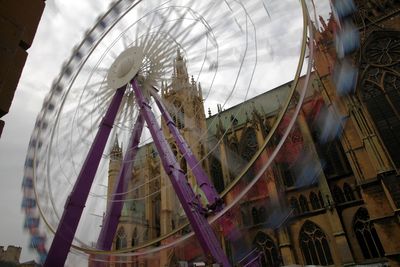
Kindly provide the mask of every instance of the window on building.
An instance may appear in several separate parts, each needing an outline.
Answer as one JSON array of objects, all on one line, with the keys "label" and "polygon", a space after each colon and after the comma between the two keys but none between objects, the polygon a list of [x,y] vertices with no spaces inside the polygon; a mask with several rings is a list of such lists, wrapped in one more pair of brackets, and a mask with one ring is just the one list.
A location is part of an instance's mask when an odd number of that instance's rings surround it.
[{"label": "window on building", "polygon": [[253,223],[254,225],[259,223],[259,216],[258,211],[256,207],[253,207],[252,210],[252,215]]},{"label": "window on building", "polygon": [[[218,157],[219,155],[219,149],[215,149],[213,153],[214,155],[210,156],[209,160],[210,160],[211,171],[211,175],[213,182],[214,186],[218,193],[220,193],[224,190],[225,186],[224,183],[223,172],[222,167],[220,161]],[[218,155],[218,156],[213,156],[216,155]]]},{"label": "window on building", "polygon": [[324,200],[322,196],[322,194],[319,190],[318,194],[318,198],[321,205],[321,207],[325,207]]},{"label": "window on building", "polygon": [[271,238],[266,234],[262,232],[258,232],[254,239],[253,243],[260,252],[259,263],[262,267],[275,267],[280,266],[281,263],[277,248],[275,244]]},{"label": "window on building", "polygon": [[[258,150],[258,145],[257,141],[256,132],[254,128],[249,128],[244,131],[240,143],[240,153],[242,165],[242,167],[246,165],[251,160]],[[255,172],[253,167],[251,167],[244,175],[244,177],[245,181],[249,181],[253,179],[254,175],[254,171]]]},{"label": "window on building", "polygon": [[281,171],[282,169],[282,174],[283,182],[286,187],[290,187],[294,186],[295,180],[294,176],[290,168],[289,164],[285,163],[281,163],[280,165]]},{"label": "window on building", "polygon": [[241,144],[240,149],[241,155],[243,159],[247,162],[249,162],[258,150],[258,146],[256,132],[253,128],[247,128],[243,134],[240,144]]},{"label": "window on building", "polygon": [[[154,216],[153,217],[153,225],[149,227],[154,227],[156,231],[156,236],[159,237],[161,233],[160,219],[161,209],[161,197],[159,193],[158,195],[154,197],[152,201],[153,211]],[[149,238],[151,238],[150,236]]]},{"label": "window on building", "polygon": [[267,211],[265,207],[263,206],[262,205],[259,209],[259,219],[261,223],[262,223],[266,222],[267,218]]},{"label": "window on building", "polygon": [[354,217],[353,225],[353,229],[357,239],[359,245],[363,254],[364,258],[368,259],[375,258],[379,258],[384,256],[384,250],[374,226],[370,221],[370,217],[366,208],[359,208]]},{"label": "window on building", "polygon": [[345,197],[342,190],[338,185],[334,185],[332,189],[332,195],[335,202],[339,204],[342,203],[346,202]]},{"label": "window on building", "polygon": [[116,248],[117,250],[122,249],[127,247],[127,237],[125,232],[124,227],[120,227],[118,231],[117,230],[116,244]]},{"label": "window on building", "polygon": [[364,46],[362,52],[363,56],[362,73],[364,74],[361,79],[359,86],[361,90],[362,99],[365,104],[381,138],[393,161],[396,166],[400,167],[400,137],[400,77],[398,70],[400,63],[398,56],[398,43],[400,40],[400,31],[380,31],[372,33]]},{"label": "window on building", "polygon": [[304,195],[301,195],[299,198],[300,207],[302,212],[304,213],[310,211],[307,199]]},{"label": "window on building", "polygon": [[317,210],[322,208],[321,204],[320,203],[319,199],[316,193],[315,192],[311,192],[309,197],[311,204],[313,210]]},{"label": "window on building", "polygon": [[185,128],[185,115],[184,110],[182,107],[178,112],[178,125],[177,125],[179,129],[181,129]]},{"label": "window on building", "polygon": [[233,141],[234,142],[229,143],[227,148],[228,160],[228,165],[230,177],[231,181],[232,180],[237,177],[242,169],[242,160],[239,154],[239,150],[238,145],[237,143]]},{"label": "window on building", "polygon": [[321,265],[325,266],[334,264],[333,263],[332,257],[327,238],[325,234],[319,226],[310,221],[306,221],[301,229],[299,238],[300,242],[300,247],[302,251],[305,262],[305,264],[310,265]]},{"label": "window on building", "polygon": [[293,214],[295,215],[299,215],[300,213],[300,209],[298,201],[296,197],[292,197],[290,200],[290,205],[293,210]]},{"label": "window on building", "polygon": [[320,144],[318,147],[318,151],[321,158],[325,161],[324,172],[327,177],[331,177],[344,175],[350,173],[351,169],[346,156],[344,152],[343,148],[339,140],[334,140],[325,144]]},{"label": "window on building", "polygon": [[348,201],[354,201],[355,199],[354,193],[352,188],[351,187],[348,183],[344,183],[343,188],[344,194],[347,202]]},{"label": "window on building", "polygon": [[138,238],[137,227],[135,227],[133,232],[132,235],[131,246],[133,247],[138,244]]}]

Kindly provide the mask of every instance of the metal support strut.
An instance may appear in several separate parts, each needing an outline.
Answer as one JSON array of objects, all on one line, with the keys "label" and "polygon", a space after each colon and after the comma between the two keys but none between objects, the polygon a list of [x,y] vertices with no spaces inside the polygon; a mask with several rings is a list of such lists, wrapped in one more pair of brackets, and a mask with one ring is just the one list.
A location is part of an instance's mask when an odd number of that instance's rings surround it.
[{"label": "metal support strut", "polygon": [[140,108],[141,113],[145,120],[149,129],[160,157],[161,162],[165,171],[169,177],[176,193],[194,231],[203,250],[206,255],[211,255],[215,261],[225,267],[231,266],[226,256],[223,251],[215,234],[204,215],[204,210],[199,200],[196,196],[186,179],[184,172],[181,170],[179,165],[156,119],[141,90],[134,79],[131,82],[137,103]]},{"label": "metal support strut", "polygon": [[116,91],[108,109],[104,117],[90,149],[71,193],[68,198],[65,205],[63,214],[61,218],[46,260],[44,264],[45,267],[53,267],[64,266],[68,254],[80,220],[86,201],[96,173],[106,144],[124,94],[126,87],[125,85]]},{"label": "metal support strut", "polygon": [[151,91],[151,95],[152,95],[176,143],[180,152],[181,152],[192,171],[192,172],[196,179],[196,181],[199,186],[204,193],[209,203],[208,207],[212,210],[219,211],[223,209],[223,203],[218,193],[210,182],[210,181],[207,175],[185,141],[165,107],[163,103],[158,99],[158,95],[153,91]]},{"label": "metal support strut", "polygon": [[124,194],[128,185],[129,180],[131,176],[132,168],[133,161],[137,153],[139,143],[143,128],[144,122],[143,118],[139,113],[139,115],[132,131],[131,136],[130,142],[124,157],[123,163],[116,180],[114,184],[113,190],[112,199],[108,206],[106,214],[103,220],[103,222],[99,237],[97,243],[97,248],[103,250],[110,250],[112,246],[112,242],[115,235],[121,213],[123,207],[125,195]]}]

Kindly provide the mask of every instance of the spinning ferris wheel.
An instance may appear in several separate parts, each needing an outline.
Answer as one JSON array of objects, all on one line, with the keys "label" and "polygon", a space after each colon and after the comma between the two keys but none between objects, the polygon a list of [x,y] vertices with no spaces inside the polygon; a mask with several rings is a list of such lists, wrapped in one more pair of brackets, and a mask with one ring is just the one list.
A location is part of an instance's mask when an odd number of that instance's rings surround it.
[{"label": "spinning ferris wheel", "polygon": [[[244,2],[240,1],[137,1],[119,0],[112,3],[106,13],[100,17],[65,63],[60,74],[55,80],[38,116],[29,147],[25,167],[23,208],[26,214],[25,225],[32,237],[32,243],[36,248],[45,266],[63,266],[69,255],[97,255],[90,259],[99,264],[106,262],[148,260],[195,243],[200,249],[203,260],[227,266],[232,266],[220,243],[218,231],[232,231],[231,227],[220,223],[234,216],[234,206],[254,186],[271,163],[289,133],[304,98],[310,75],[313,55],[312,42],[307,45],[307,38],[313,39],[306,2],[287,3],[291,8],[281,10],[282,3],[278,5],[261,1]],[[178,75],[182,75],[184,83],[200,89],[196,93],[206,108],[222,102],[221,109],[227,109],[259,94],[265,90],[269,74],[282,55],[292,50],[299,55],[288,75],[294,80],[281,105],[273,125],[251,160],[243,165],[222,195],[218,193],[203,166],[217,146],[210,146],[202,153],[193,153],[196,144],[187,140],[171,110],[180,109],[163,96]],[[112,250],[112,244],[129,190],[128,185],[134,166],[144,159],[138,151],[150,143],[163,171],[169,178],[170,184],[162,184],[154,190],[175,192],[186,218],[174,229],[144,243],[120,250]],[[112,190],[106,187],[110,151],[117,140],[127,145],[122,163]],[[303,25],[293,38],[300,41],[293,47],[278,40],[286,35],[278,36],[271,30],[279,24],[282,13],[288,21],[290,16],[300,18],[293,23]],[[266,148],[274,138],[274,149],[269,151],[269,157],[252,180],[244,181],[245,173]],[[171,145],[172,141],[187,163],[188,169],[183,169]],[[276,131],[286,113],[290,119],[285,130],[277,136]],[[210,126],[196,135],[198,144],[206,140]],[[296,107],[288,114],[288,106],[294,96],[295,88],[301,95],[296,97]],[[183,73],[177,73],[178,59],[185,64]],[[306,82],[299,88],[297,84],[302,71]],[[241,183],[245,185],[238,193],[235,187]],[[309,57],[307,66],[303,66],[307,52]],[[189,172],[195,179],[188,184]],[[228,132],[220,134],[219,143]],[[145,198],[158,192],[145,193]],[[193,113],[205,113],[201,108]]]}]

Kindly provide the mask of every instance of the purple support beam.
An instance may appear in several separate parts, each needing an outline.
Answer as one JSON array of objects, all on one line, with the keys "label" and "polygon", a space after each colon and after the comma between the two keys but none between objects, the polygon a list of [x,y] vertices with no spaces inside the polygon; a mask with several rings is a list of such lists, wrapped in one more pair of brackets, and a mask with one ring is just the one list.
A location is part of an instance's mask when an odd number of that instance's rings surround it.
[{"label": "purple support beam", "polygon": [[186,214],[206,257],[212,256],[215,261],[225,267],[231,266],[219,243],[219,242],[213,230],[205,217],[206,212],[202,206],[197,196],[195,195],[186,179],[184,172],[181,169],[156,119],[141,90],[137,85],[135,80],[132,80],[131,82],[136,98],[137,103],[140,108],[141,113],[145,120],[152,136],[162,164],[165,171],[169,176],[170,180]]},{"label": "purple support beam", "polygon": [[44,266],[47,267],[53,267],[64,266],[68,254],[75,234],[92,184],[106,144],[126,88],[125,86],[117,90],[103,119],[84,163],[72,191],[67,200],[65,205],[63,214],[60,221],[47,257]]},{"label": "purple support beam", "polygon": [[207,175],[204,171],[201,165],[193,154],[180,132],[176,126],[172,118],[166,109],[163,103],[158,99],[158,95],[152,90],[151,93],[156,102],[157,105],[160,110],[163,117],[177,145],[179,150],[186,160],[187,163],[191,169],[193,174],[196,178],[196,182],[204,193],[209,203],[208,207],[213,210],[220,211],[223,207],[223,202],[219,195],[210,181]]},{"label": "purple support beam", "polygon": [[130,142],[124,157],[122,168],[120,170],[116,180],[114,184],[113,191],[112,199],[110,203],[103,221],[103,223],[97,243],[97,248],[103,250],[110,250],[112,246],[112,242],[116,231],[123,206],[125,196],[124,192],[126,191],[131,174],[133,161],[137,153],[139,143],[143,128],[144,122],[143,118],[139,113],[139,115],[133,129]]}]

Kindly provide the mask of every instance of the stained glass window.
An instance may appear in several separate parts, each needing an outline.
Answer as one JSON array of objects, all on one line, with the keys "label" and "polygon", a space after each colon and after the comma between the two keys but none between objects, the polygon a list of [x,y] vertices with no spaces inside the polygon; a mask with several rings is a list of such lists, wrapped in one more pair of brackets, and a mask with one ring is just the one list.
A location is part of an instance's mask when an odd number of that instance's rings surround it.
[{"label": "stained glass window", "polygon": [[116,245],[116,249],[122,249],[127,247],[127,237],[125,232],[124,227],[120,227],[118,231],[117,232]]},{"label": "stained glass window", "polygon": [[400,153],[397,152],[400,150],[400,77],[399,73],[400,67],[400,32],[390,31],[374,32],[364,46],[363,55],[362,67],[364,75],[361,80],[360,84],[362,100],[365,104],[382,140],[386,147],[395,165],[400,168]]},{"label": "stained glass window", "polygon": [[347,202],[348,201],[354,201],[355,199],[354,193],[352,188],[351,187],[348,183],[344,183],[343,188],[344,194]]},{"label": "stained glass window", "polygon": [[370,217],[367,210],[364,208],[360,208],[356,213],[354,217],[353,225],[353,229],[355,233],[358,242],[364,257],[367,259],[375,258],[379,258],[384,256],[384,250],[378,236],[373,224],[370,221]]},{"label": "stained glass window", "polygon": [[311,205],[313,210],[321,209],[321,205],[317,195],[315,192],[312,192],[311,191],[309,199],[310,198]]},{"label": "stained glass window", "polygon": [[299,198],[300,208],[301,206],[301,211],[304,213],[310,211],[307,199],[304,195],[301,195]]},{"label": "stained glass window", "polygon": [[266,234],[262,232],[258,232],[253,241],[254,244],[260,252],[258,261],[259,259],[259,264],[263,267],[271,267],[280,266],[280,258],[278,252],[278,250],[275,244],[271,238]]},{"label": "stained glass window", "polygon": [[339,186],[335,185],[334,184],[332,191],[333,198],[335,202],[339,204],[342,203],[346,202],[345,197],[342,190]]},{"label": "stained glass window", "polygon": [[299,238],[300,242],[300,247],[302,251],[305,262],[305,264],[310,265],[322,265],[324,266],[333,264],[332,256],[330,250],[329,246],[328,241],[325,234],[319,226],[310,221],[306,221],[301,229]]}]

